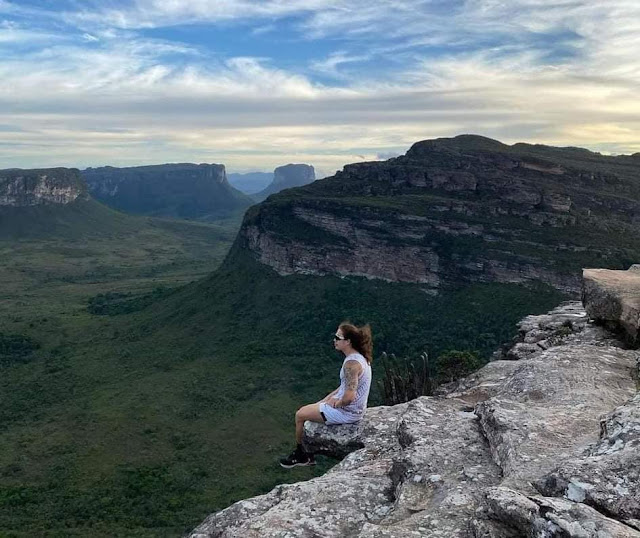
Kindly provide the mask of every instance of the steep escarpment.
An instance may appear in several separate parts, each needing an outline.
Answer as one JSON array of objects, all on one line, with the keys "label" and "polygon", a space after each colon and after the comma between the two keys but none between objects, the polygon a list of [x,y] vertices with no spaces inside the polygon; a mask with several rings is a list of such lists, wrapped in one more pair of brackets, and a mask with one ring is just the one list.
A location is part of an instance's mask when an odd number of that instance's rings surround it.
[{"label": "steep escarpment", "polygon": [[50,169],[32,169],[28,170],[16,169],[0,170],[0,206],[11,207],[24,207],[57,204],[68,204],[79,198],[87,199],[87,188],[81,178],[78,170],[65,168],[52,168]]},{"label": "steep escarpment", "polygon": [[92,196],[114,208],[128,212],[147,215],[187,218],[214,218],[243,210],[253,203],[252,199],[234,188],[228,183],[224,165],[214,164],[193,164],[186,163],[120,168],[112,167],[90,168],[81,172],[87,182]]},{"label": "steep escarpment", "polygon": [[578,274],[583,266],[626,267],[640,254],[640,238],[636,232],[640,219],[640,163],[630,156],[607,157],[577,148],[558,148],[520,144],[509,146],[478,136],[465,135],[460,137],[417,142],[406,155],[385,161],[349,165],[333,177],[273,196],[247,213],[237,244],[283,275],[297,273],[321,275],[356,275],[387,280],[419,283],[434,289],[450,283],[479,282],[501,282],[520,283],[541,279],[564,291],[578,292],[580,285]]},{"label": "steep escarpment", "polygon": [[640,538],[640,403],[636,382],[640,351],[628,349],[616,335],[591,321],[580,303],[569,301],[545,315],[526,317],[520,324],[520,334],[513,346],[520,346],[520,353],[508,353],[435,397],[422,397],[396,406],[371,408],[360,425],[328,427],[306,422],[304,442],[308,450],[346,457],[325,475],[306,482],[276,486],[270,493],[236,503],[210,516],[192,532],[191,537],[314,537],[403,538],[413,536],[493,538],[533,537],[538,538]]},{"label": "steep escarpment", "polygon": [[313,166],[305,164],[289,164],[283,166],[277,167],[274,171],[272,182],[264,189],[257,193],[252,195],[252,198],[259,202],[262,201],[272,194],[277,193],[285,189],[306,185],[316,180],[315,174],[315,170]]}]

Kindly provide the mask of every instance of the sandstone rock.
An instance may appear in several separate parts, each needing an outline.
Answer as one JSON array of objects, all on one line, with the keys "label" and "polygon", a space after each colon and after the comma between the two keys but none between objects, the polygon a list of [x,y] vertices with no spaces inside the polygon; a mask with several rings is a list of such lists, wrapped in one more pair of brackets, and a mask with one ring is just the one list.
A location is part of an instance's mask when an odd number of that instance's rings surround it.
[{"label": "sandstone rock", "polygon": [[19,207],[55,204],[68,204],[79,198],[87,198],[87,188],[76,169],[57,168],[53,169],[44,169],[24,170],[18,169],[0,170],[0,206],[8,206]]},{"label": "sandstone rock", "polygon": [[[560,499],[535,496],[527,496],[507,488],[500,487],[487,490],[487,501],[489,508],[489,519],[500,521],[505,526],[519,532],[518,536],[538,538],[640,538],[640,532],[605,516],[583,504]],[[497,533],[493,536],[503,536]],[[476,533],[475,536],[483,536]]]},{"label": "sandstone rock", "polygon": [[627,271],[616,271],[601,269],[585,269],[583,273],[583,292],[582,296],[586,311],[595,320],[617,326],[624,330],[630,343],[634,345],[640,344],[640,273],[635,266]]},{"label": "sandstone rock", "polygon": [[601,434],[599,442],[579,457],[568,460],[536,483],[536,487],[545,495],[563,496],[567,499],[588,504],[599,511],[610,515],[621,521],[640,520],[640,394],[628,402],[617,408],[601,422]]},{"label": "sandstone rock", "polygon": [[634,395],[636,389],[631,376],[637,360],[635,352],[582,344],[556,346],[518,362],[517,367],[492,397],[478,404],[476,412],[479,416],[483,430],[489,441],[494,460],[502,469],[505,477],[503,483],[525,488],[529,481],[549,470],[556,464],[558,455],[570,456],[581,452],[587,444],[597,439],[596,425],[601,415]]},{"label": "sandstone rock", "polygon": [[[359,425],[334,427],[305,423],[304,442],[308,448],[336,456],[354,450],[324,476],[297,484],[279,486],[268,494],[240,502],[210,516],[190,536],[195,537],[310,537],[407,538],[415,536],[504,538],[535,537],[639,537],[638,490],[638,396],[629,404],[637,390],[632,376],[639,352],[623,349],[611,333],[588,322],[580,303],[566,303],[545,316],[530,316],[521,322],[521,340],[550,343],[548,348],[518,360],[496,360],[436,397],[421,397],[398,406],[370,408]],[[600,416],[617,406],[621,406],[608,416],[601,429]],[[542,497],[530,483],[545,484]]]}]

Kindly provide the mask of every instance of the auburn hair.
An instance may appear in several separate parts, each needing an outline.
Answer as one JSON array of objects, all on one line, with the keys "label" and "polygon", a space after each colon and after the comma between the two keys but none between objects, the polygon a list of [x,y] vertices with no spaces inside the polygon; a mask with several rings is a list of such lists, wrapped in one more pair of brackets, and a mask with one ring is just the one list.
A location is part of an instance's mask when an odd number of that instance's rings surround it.
[{"label": "auburn hair", "polygon": [[347,321],[340,323],[339,328],[342,332],[344,338],[350,341],[352,347],[362,355],[363,355],[369,364],[371,364],[373,356],[372,332],[369,323],[361,327],[358,327]]}]

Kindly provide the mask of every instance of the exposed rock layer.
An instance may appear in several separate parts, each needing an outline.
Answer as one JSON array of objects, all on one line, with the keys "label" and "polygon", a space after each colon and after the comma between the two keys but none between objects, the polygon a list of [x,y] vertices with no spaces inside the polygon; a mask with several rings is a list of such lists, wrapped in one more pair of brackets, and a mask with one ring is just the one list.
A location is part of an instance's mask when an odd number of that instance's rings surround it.
[{"label": "exposed rock layer", "polygon": [[[359,426],[328,427],[310,423],[305,424],[305,443],[309,449],[324,449],[339,454],[355,449],[324,476],[303,483],[279,486],[266,495],[243,501],[209,517],[190,535],[195,538],[214,537],[407,537],[411,536],[496,538],[519,537],[640,537],[638,485],[639,442],[638,401],[634,377],[640,353],[624,349],[614,335],[591,323],[579,303],[568,303],[543,316],[530,316],[521,323],[520,343],[541,344],[539,348],[518,358],[494,361],[439,397],[422,397],[398,406],[371,408]],[[601,415],[617,407],[601,424]]]},{"label": "exposed rock layer", "polygon": [[640,218],[640,163],[630,157],[604,157],[584,150],[516,144],[510,147],[482,137],[463,136],[416,143],[405,155],[388,161],[348,165],[336,175],[274,196],[248,212],[238,239],[240,245],[252,252],[255,257],[284,275],[293,273],[351,275],[423,284],[434,289],[448,282],[528,282],[541,279],[562,290],[577,293],[580,288],[579,271],[586,266],[622,267],[632,252],[640,255],[640,239],[636,231]]},{"label": "exposed rock layer", "polygon": [[68,204],[79,198],[86,198],[87,192],[86,186],[80,177],[79,171],[75,169],[58,168],[40,169],[24,170],[18,169],[0,170],[0,206],[24,207],[29,206],[57,204]]}]

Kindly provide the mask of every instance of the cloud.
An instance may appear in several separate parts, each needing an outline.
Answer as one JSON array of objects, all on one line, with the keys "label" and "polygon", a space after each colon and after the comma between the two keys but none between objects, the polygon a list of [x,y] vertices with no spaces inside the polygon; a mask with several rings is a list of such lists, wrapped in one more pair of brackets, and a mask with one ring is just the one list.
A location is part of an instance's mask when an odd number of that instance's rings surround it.
[{"label": "cloud", "polygon": [[311,69],[320,73],[336,78],[344,79],[350,75],[340,72],[340,67],[350,63],[357,63],[369,60],[371,56],[369,55],[359,55],[351,56],[343,51],[337,51],[332,53],[326,58],[322,60],[318,60],[311,63]]},{"label": "cloud", "polygon": [[[0,0],[0,12],[10,17],[0,25],[0,104],[4,123],[17,129],[0,129],[0,144],[9,149],[0,158],[0,166],[123,164],[177,160],[225,162],[229,167],[270,169],[286,161],[308,162],[328,172],[362,158],[374,160],[403,153],[415,140],[473,132],[511,143],[521,141],[583,146],[615,153],[640,151],[640,105],[636,96],[640,77],[640,6],[630,0],[551,2],[546,0],[417,1],[347,0],[271,0],[263,2],[232,0],[180,2],[176,0],[101,3],[93,2],[74,12],[75,1],[61,11],[33,10]],[[234,54],[232,46],[218,47],[199,42],[180,41],[158,30],[168,25],[243,22],[243,39],[274,37],[268,58],[261,49]],[[296,45],[315,39],[323,53],[293,61]],[[286,46],[276,40],[287,27]]]}]

